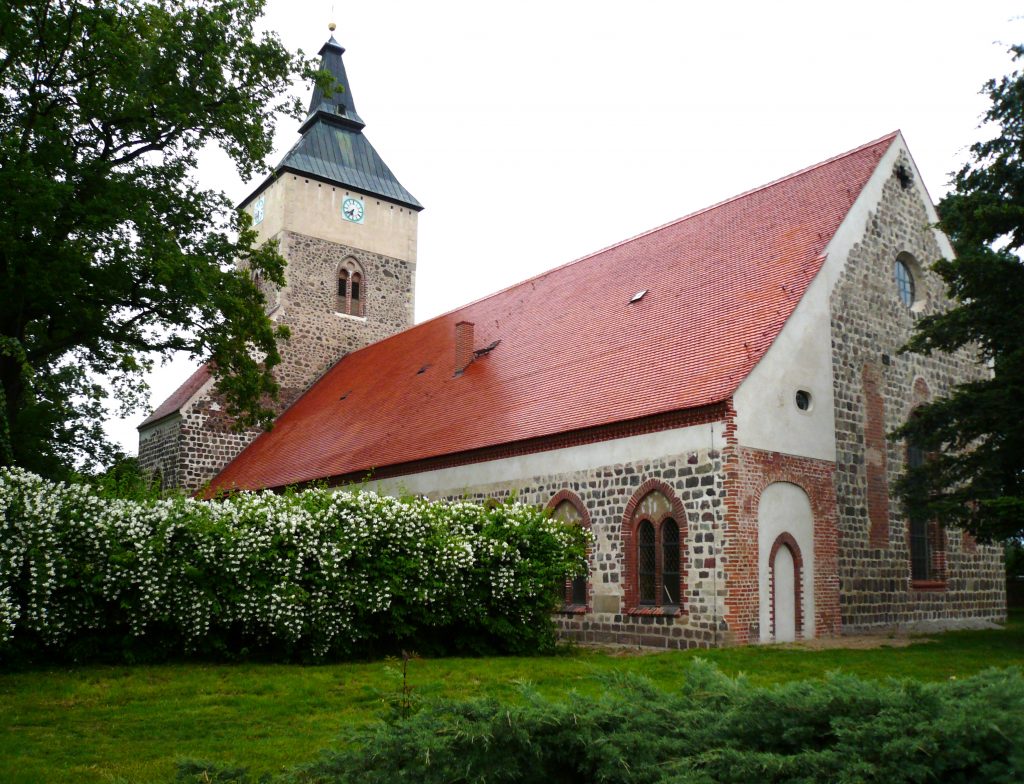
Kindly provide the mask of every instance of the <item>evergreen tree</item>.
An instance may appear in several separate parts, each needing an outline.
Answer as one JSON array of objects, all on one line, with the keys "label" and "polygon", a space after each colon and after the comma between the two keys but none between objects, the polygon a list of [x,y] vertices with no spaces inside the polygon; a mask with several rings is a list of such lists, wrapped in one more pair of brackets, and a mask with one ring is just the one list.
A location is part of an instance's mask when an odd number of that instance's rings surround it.
[{"label": "evergreen tree", "polygon": [[264,170],[271,149],[275,113],[288,107],[281,97],[295,74],[311,74],[308,62],[287,52],[275,35],[253,32],[264,0],[10,0],[0,5],[0,352],[0,465],[18,464],[51,476],[64,474],[77,459],[113,454],[100,428],[109,394],[131,411],[144,401],[142,375],[155,357],[183,349],[212,362],[231,410],[243,425],[269,422],[270,413],[261,402],[277,391],[270,370],[279,360],[275,341],[283,334],[266,318],[263,299],[250,276],[234,270],[237,259],[269,281],[282,283],[284,261],[272,247],[255,248],[249,220],[237,213],[223,193],[199,189],[194,178],[198,150],[213,142],[227,152],[244,178]]},{"label": "evergreen tree", "polygon": [[[906,349],[915,352],[951,351],[966,346],[975,348],[991,372],[986,379],[958,386],[949,397],[933,401],[917,410],[912,420],[894,434],[933,454],[920,468],[910,469],[898,488],[910,516],[962,527],[982,541],[1010,540],[1024,533],[1024,332],[1024,267],[1020,255],[1024,238],[1024,74],[1017,70],[1007,76],[989,81],[982,90],[992,99],[982,127],[998,131],[996,135],[971,147],[971,161],[955,174],[952,191],[939,203],[940,226],[949,237],[957,254],[955,260],[940,260],[932,267],[944,280],[955,306],[950,310],[920,319]],[[1010,49],[1016,63],[1024,54],[1024,45]]]}]

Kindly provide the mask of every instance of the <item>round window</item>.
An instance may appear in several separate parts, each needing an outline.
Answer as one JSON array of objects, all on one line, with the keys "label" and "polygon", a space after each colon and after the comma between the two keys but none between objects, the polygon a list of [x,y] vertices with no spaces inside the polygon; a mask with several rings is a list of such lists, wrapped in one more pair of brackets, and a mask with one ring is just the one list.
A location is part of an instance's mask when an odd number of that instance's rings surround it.
[{"label": "round window", "polygon": [[902,302],[908,307],[912,306],[915,300],[915,289],[914,278],[908,265],[902,259],[897,259],[894,263],[894,276],[899,296]]},{"label": "round window", "polygon": [[795,402],[798,409],[802,411],[810,411],[812,400],[811,394],[805,390],[797,390],[795,397]]}]

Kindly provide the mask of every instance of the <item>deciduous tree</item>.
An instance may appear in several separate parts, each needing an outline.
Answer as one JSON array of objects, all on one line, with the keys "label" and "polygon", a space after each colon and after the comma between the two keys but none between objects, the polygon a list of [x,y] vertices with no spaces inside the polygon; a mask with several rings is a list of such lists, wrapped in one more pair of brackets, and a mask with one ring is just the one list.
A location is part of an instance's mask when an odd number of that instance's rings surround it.
[{"label": "deciduous tree", "polygon": [[295,74],[311,72],[301,55],[289,55],[276,36],[253,31],[263,0],[10,0],[0,5],[0,439],[0,465],[17,464],[55,476],[84,456],[102,456],[108,448],[100,424],[109,395],[130,409],[141,401],[142,373],[156,356],[184,349],[213,362],[225,398],[241,424],[265,423],[270,413],[260,402],[276,390],[270,370],[279,360],[275,341],[281,336],[265,315],[263,299],[250,276],[233,268],[236,260],[269,281],[282,282],[284,261],[272,247],[254,248],[255,233],[222,193],[199,188],[195,179],[197,154],[206,144],[220,145],[245,178],[265,169],[265,157],[271,152],[275,113],[295,105],[281,98]]}]

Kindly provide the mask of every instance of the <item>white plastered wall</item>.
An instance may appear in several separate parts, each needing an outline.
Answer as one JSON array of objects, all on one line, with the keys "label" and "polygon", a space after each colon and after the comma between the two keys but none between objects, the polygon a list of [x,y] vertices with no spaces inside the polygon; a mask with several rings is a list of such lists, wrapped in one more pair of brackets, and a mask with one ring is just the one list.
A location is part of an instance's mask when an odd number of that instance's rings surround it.
[{"label": "white plastered wall", "polygon": [[[250,216],[258,199],[264,197],[264,220],[255,227],[259,243],[277,237],[281,231],[286,230],[409,261],[416,262],[418,213],[409,207],[392,203],[379,197],[362,194],[341,186],[333,185],[285,172],[243,206]],[[342,203],[348,195],[361,199],[365,209],[364,223],[345,221],[341,214]]]},{"label": "white plastered wall", "polygon": [[[824,264],[772,345],[734,394],[738,443],[742,446],[831,461],[835,460],[834,412],[830,296],[846,264],[850,249],[863,237],[870,217],[881,200],[884,183],[892,176],[894,166],[902,151],[912,162],[902,134],[898,134],[826,247]],[[916,167],[912,165],[913,185],[925,204],[930,222],[937,222],[937,216]],[[802,412],[794,402],[798,389],[811,393],[811,408]],[[935,229],[936,237],[943,254],[951,259],[952,250],[946,237]]]},{"label": "white plastered wall", "polygon": [[799,548],[803,563],[801,574],[801,596],[803,611],[803,637],[809,639],[815,637],[815,602],[813,577],[815,573],[813,516],[808,496],[799,486],[790,483],[778,482],[770,485],[761,493],[758,509],[758,556],[760,641],[767,642],[772,641],[770,612],[771,604],[769,577],[769,560],[772,546],[781,534],[788,533],[793,537]]},{"label": "white plastered wall", "polygon": [[724,448],[724,423],[717,422],[604,441],[406,475],[376,482],[369,488],[384,494],[398,495],[402,493],[456,495],[469,492],[481,487],[513,486],[529,478],[572,473],[616,464],[642,461],[661,456],[676,455],[699,450]]}]

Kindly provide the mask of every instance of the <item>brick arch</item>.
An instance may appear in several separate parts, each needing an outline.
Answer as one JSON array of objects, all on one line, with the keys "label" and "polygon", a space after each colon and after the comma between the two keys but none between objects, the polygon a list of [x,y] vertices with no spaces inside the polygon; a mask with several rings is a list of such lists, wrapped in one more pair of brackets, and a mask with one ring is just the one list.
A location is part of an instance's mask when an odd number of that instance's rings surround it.
[{"label": "brick arch", "polygon": [[804,565],[802,552],[794,537],[789,532],[783,532],[776,539],[771,548],[769,556],[769,587],[770,605],[769,609],[772,639],[776,637],[775,590],[775,561],[778,551],[784,546],[790,550],[794,563],[795,619],[795,630],[797,639],[803,639],[803,597]]},{"label": "brick arch", "polygon": [[[588,530],[592,529],[591,517],[585,504],[577,494],[567,488],[558,492],[550,499],[545,508],[552,513],[558,506],[567,501],[573,505],[580,514],[580,524]],[[583,608],[571,604],[572,590],[572,579],[566,578],[564,588],[564,595],[566,604],[565,611],[575,613],[584,613],[590,611],[592,605],[593,583],[591,577],[592,544],[588,544],[586,552],[588,571],[586,585],[587,602]]]},{"label": "brick arch", "polygon": [[[802,490],[809,500],[813,517],[817,528],[817,522],[834,515],[835,500],[834,493],[830,498],[827,493],[816,492],[820,489],[816,487],[808,487],[807,476],[797,469],[779,464],[771,466],[757,477],[757,483],[752,490],[752,507],[756,514],[764,490],[770,485],[781,482],[795,485]],[[827,486],[821,489],[831,489],[831,476]]]},{"label": "brick arch", "polygon": [[567,489],[563,489],[558,492],[550,499],[545,508],[549,511],[552,511],[564,501],[569,501],[580,512],[581,518],[581,524],[588,529],[592,527],[591,517],[585,504],[579,496],[574,492]]},{"label": "brick arch", "polygon": [[[661,609],[656,605],[640,610],[637,574],[636,533],[640,522],[645,518],[634,518],[637,509],[644,498],[653,492],[659,492],[668,500],[672,511],[671,515],[679,529],[679,538],[681,547],[680,560],[679,613],[685,612],[687,600],[686,592],[689,560],[686,556],[688,538],[689,522],[685,507],[671,486],[659,479],[651,478],[644,482],[634,493],[626,506],[621,527],[621,536],[624,555],[624,571],[622,579],[624,600],[627,612],[646,614],[661,614]],[[650,521],[655,524],[656,542],[660,552],[661,532],[660,521]]]}]

